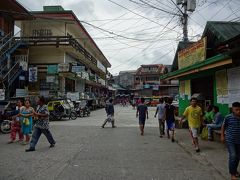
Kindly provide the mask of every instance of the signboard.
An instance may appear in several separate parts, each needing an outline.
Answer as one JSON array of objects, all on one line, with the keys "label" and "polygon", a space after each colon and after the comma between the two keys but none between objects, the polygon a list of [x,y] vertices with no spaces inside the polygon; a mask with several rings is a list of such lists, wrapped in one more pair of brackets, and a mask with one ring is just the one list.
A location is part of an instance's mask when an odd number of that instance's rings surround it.
[{"label": "signboard", "polygon": [[152,89],[155,90],[159,90],[159,85],[153,85]]},{"label": "signboard", "polygon": [[191,96],[191,81],[190,80],[186,80],[185,83],[185,88],[184,92],[185,90],[185,95],[188,95],[189,99]]},{"label": "signboard", "polygon": [[37,69],[38,71],[37,67],[30,67],[29,70],[29,82],[37,82]]},{"label": "signboard", "polygon": [[58,72],[58,65],[48,65],[47,68],[47,73],[50,74],[57,74]]},{"label": "signboard", "polygon": [[0,89],[0,100],[5,100],[5,90],[4,89]]},{"label": "signboard", "polygon": [[215,74],[216,82],[217,96],[226,96],[228,93],[228,88],[227,73],[225,69],[223,70],[217,71]]},{"label": "signboard", "polygon": [[50,83],[54,83],[56,78],[54,77],[56,76],[46,76],[46,82]]},{"label": "signboard", "polygon": [[28,69],[28,56],[26,55],[15,55],[15,60],[19,62],[19,66],[23,68],[22,69],[23,71],[27,71]]},{"label": "signboard", "polygon": [[105,73],[106,73],[106,67],[99,61],[97,61],[97,67]]},{"label": "signboard", "polygon": [[178,63],[179,69],[181,69],[189,66],[194,64],[205,60],[206,58],[206,37],[202,39],[195,43],[189,47],[182,50],[178,52]]},{"label": "signboard", "polygon": [[71,66],[67,63],[61,63],[63,64],[59,64],[58,67],[58,72],[69,72],[69,67]]},{"label": "signboard", "polygon": [[23,97],[27,96],[27,93],[25,89],[16,89],[16,97]]},{"label": "signboard", "polygon": [[84,79],[89,80],[89,74],[87,72],[83,71],[82,73],[81,71],[81,77]]},{"label": "signboard", "polygon": [[145,88],[143,89],[149,89],[150,87],[150,85],[149,84],[145,84],[143,87]]},{"label": "signboard", "polygon": [[72,92],[67,92],[67,98],[70,99],[72,100],[70,101],[78,101],[79,99],[79,92],[71,93]]},{"label": "signboard", "polygon": [[77,73],[83,71],[85,71],[85,66],[72,66],[72,72]]}]

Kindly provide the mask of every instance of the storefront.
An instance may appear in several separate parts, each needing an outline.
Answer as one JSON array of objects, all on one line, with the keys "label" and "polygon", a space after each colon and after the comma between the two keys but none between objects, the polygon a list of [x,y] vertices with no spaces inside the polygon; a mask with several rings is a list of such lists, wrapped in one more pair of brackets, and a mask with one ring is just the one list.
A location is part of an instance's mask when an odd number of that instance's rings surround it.
[{"label": "storefront", "polygon": [[239,27],[240,23],[223,23],[225,34],[228,28],[228,34],[223,37],[219,35],[221,30],[219,23],[209,22],[206,27],[203,36],[201,40],[178,52],[178,68],[179,69],[161,77],[164,79],[179,79],[179,113],[182,114],[190,102],[189,101],[191,97],[199,97],[201,107],[202,105],[203,110],[210,104],[219,106],[220,112],[224,115],[228,114],[231,108],[231,104],[236,101],[240,101],[240,85],[239,81],[240,67],[240,50],[239,46],[240,32],[236,31],[232,27]]}]

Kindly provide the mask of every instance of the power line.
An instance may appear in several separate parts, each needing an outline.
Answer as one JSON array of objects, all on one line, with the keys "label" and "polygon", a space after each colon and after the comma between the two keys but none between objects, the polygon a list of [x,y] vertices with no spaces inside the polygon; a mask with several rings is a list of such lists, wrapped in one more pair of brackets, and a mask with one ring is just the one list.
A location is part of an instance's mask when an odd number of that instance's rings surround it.
[{"label": "power line", "polygon": [[157,22],[145,17],[144,16],[137,13],[129,9],[122,5],[115,2],[111,0],[106,0],[124,9],[133,13],[133,14],[137,14],[136,15],[141,17],[153,23],[157,24],[162,27],[164,27],[164,25],[160,24]]}]

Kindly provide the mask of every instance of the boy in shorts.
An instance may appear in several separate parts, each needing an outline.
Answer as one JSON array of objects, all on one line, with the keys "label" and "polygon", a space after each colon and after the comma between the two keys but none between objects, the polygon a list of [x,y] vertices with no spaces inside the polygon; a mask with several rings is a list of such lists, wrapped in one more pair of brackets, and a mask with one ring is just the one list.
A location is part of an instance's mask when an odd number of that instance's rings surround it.
[{"label": "boy in shorts", "polygon": [[197,104],[197,98],[191,98],[190,103],[191,105],[186,108],[184,114],[183,112],[183,117],[181,118],[180,123],[180,125],[185,117],[188,121],[189,128],[191,136],[192,137],[196,152],[200,152],[200,150],[198,140],[198,131],[202,123],[202,114],[203,116],[202,110]]},{"label": "boy in shorts", "polygon": [[136,117],[139,117],[139,127],[141,132],[141,136],[145,135],[144,134],[144,129],[146,117],[148,120],[148,109],[146,105],[144,104],[145,100],[144,98],[141,98],[141,102],[138,106],[137,108]]}]

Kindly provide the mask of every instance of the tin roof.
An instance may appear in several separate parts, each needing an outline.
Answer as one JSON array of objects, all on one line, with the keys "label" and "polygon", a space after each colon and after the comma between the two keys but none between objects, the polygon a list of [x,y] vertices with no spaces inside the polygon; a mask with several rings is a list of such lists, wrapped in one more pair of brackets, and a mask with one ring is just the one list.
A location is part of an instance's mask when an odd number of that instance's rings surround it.
[{"label": "tin roof", "polygon": [[220,21],[208,21],[205,27],[202,37],[209,36],[210,33],[215,35],[217,37],[217,41],[220,42],[228,40],[240,34],[240,22],[236,22]]}]

